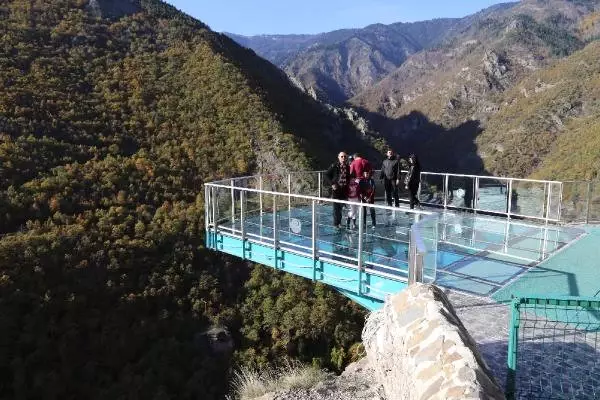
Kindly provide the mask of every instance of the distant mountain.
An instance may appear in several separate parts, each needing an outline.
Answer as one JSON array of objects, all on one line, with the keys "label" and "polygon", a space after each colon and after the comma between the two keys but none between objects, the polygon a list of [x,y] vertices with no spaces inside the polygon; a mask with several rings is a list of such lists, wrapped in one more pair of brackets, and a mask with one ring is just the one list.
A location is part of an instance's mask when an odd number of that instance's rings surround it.
[{"label": "distant mountain", "polygon": [[280,67],[300,86],[318,99],[337,105],[371,86],[403,63],[408,56],[441,42],[451,32],[459,20],[455,19],[439,19],[413,23],[398,23],[389,25],[377,24],[361,29],[346,29],[315,35],[268,35],[248,37],[230,35],[239,43],[250,48]]},{"label": "distant mountain", "polygon": [[531,166],[516,168],[517,163],[507,163],[505,168],[500,158],[490,158],[488,153],[483,154],[484,142],[493,138],[485,132],[495,132],[495,126],[506,126],[507,121],[489,120],[506,106],[504,93],[536,71],[551,66],[558,60],[582,48],[594,35],[593,21],[599,1],[537,0],[525,0],[511,7],[497,8],[467,18],[468,22],[442,45],[413,55],[400,67],[377,84],[349,101],[371,120],[371,125],[397,146],[412,148],[430,157],[430,168],[452,169],[457,171],[511,173],[526,175],[532,172],[539,161],[524,157],[522,162]]}]

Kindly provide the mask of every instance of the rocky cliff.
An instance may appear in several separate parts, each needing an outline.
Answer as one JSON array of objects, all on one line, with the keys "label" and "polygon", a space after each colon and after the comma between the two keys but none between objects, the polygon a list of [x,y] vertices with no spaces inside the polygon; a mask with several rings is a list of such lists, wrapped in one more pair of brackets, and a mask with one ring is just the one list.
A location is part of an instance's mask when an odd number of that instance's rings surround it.
[{"label": "rocky cliff", "polygon": [[[483,358],[475,341],[463,324],[448,297],[441,289],[432,285],[417,284],[389,299],[382,310],[372,313],[368,318],[363,334],[363,342],[367,351],[367,357],[359,362],[351,365],[339,378],[332,377],[308,390],[298,390],[267,394],[261,400],[289,400],[404,399],[505,399],[503,392]],[[496,336],[506,334],[505,328],[499,330],[495,325],[507,326],[506,310],[486,302],[478,303],[475,311],[469,304],[474,301],[452,293],[453,300],[461,306],[461,314],[477,334],[480,341],[496,340]],[[499,353],[500,359],[505,360],[506,348],[494,349],[492,353]],[[495,317],[494,323],[482,319],[484,314]],[[481,306],[490,308],[482,315]],[[486,354],[492,361],[497,354]],[[496,365],[496,373],[501,371]]]}]

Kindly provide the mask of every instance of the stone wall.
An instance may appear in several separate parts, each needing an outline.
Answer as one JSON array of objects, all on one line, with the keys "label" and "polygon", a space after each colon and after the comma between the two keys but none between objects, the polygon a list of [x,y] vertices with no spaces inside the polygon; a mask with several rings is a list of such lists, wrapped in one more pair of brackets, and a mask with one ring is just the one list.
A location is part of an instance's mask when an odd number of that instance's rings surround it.
[{"label": "stone wall", "polygon": [[378,383],[382,384],[388,400],[500,399],[505,399],[503,392],[480,355],[475,343],[457,316],[446,296],[440,289],[432,285],[416,284],[389,299],[382,310],[372,313],[368,319],[363,332],[363,342],[366,348],[370,364],[374,368]]}]

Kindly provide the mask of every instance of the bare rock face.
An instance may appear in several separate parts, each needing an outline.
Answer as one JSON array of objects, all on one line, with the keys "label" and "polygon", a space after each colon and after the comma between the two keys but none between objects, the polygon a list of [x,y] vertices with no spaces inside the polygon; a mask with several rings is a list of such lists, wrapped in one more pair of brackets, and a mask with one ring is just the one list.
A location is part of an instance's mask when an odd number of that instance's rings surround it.
[{"label": "bare rock face", "polygon": [[486,51],[483,61],[483,69],[490,89],[501,91],[505,90],[509,84],[507,74],[509,70],[509,61],[504,55],[498,54],[495,50]]},{"label": "bare rock face", "polygon": [[386,397],[391,400],[411,400],[426,399],[430,400],[469,399],[505,399],[503,393],[480,354],[475,343],[459,319],[445,294],[438,288],[432,285],[416,284],[393,297],[387,302],[382,310],[372,313],[368,318],[363,334],[363,342],[367,351],[369,362],[374,368],[377,381],[383,385]]}]

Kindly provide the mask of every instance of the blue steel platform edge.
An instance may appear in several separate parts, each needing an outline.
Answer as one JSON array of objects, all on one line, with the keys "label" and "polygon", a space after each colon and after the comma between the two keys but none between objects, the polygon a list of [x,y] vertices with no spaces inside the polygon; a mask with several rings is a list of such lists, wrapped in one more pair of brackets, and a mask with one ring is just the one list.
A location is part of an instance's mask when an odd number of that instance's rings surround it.
[{"label": "blue steel platform edge", "polygon": [[247,238],[245,242],[241,239],[222,232],[215,232],[211,227],[206,230],[206,247],[211,249],[274,268],[275,270],[287,272],[317,282],[321,282],[334,288],[344,295],[371,311],[381,308],[387,295],[398,293],[408,286],[406,281],[387,278],[371,273],[366,268],[359,272],[358,269],[336,264],[330,260],[325,261],[317,259],[283,248],[275,249],[271,246]]}]

